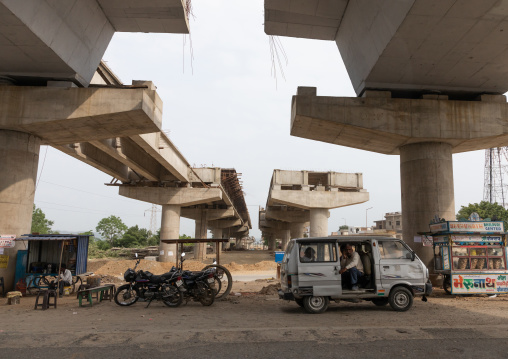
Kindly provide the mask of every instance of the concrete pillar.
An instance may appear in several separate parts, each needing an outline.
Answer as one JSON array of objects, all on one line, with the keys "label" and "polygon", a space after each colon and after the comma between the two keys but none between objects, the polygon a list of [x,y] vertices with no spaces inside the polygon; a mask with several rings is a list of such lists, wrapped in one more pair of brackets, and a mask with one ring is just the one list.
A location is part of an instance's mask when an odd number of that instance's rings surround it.
[{"label": "concrete pillar", "polygon": [[324,208],[319,208],[315,209],[310,209],[310,237],[328,237],[328,224],[329,210]]},{"label": "concrete pillar", "polygon": [[290,223],[290,237],[291,239],[298,238],[303,238],[304,234],[304,231],[305,223],[297,222],[293,222],[295,223]]},{"label": "concrete pillar", "polygon": [[[177,205],[162,205],[161,229],[160,236],[161,239],[179,239],[180,217],[181,207]],[[160,253],[165,252],[159,255],[159,262],[175,262],[177,250],[176,249],[176,244],[163,243],[161,242],[159,246]]]},{"label": "concrete pillar", "polygon": [[268,246],[268,250],[275,250],[276,244],[275,236],[272,234],[268,234],[267,237]]},{"label": "concrete pillar", "polygon": [[433,267],[433,254],[432,247],[425,247],[420,243],[414,243],[414,237],[418,232],[429,231],[429,223],[436,215],[447,220],[455,220],[455,212],[452,157],[452,146],[444,143],[430,142],[405,145],[400,148],[400,164],[401,186],[403,239],[417,254],[432,273]]},{"label": "concrete pillar", "polygon": [[[213,238],[218,239],[222,239],[223,233],[223,232],[222,228],[213,228],[212,232],[213,236]],[[218,253],[222,253],[222,243],[220,243],[218,247],[220,252]],[[217,245],[214,245],[214,252],[216,251]]]},{"label": "concrete pillar", "polygon": [[[13,235],[19,236],[25,234],[30,233],[37,172],[41,139],[35,136],[20,132],[4,130],[0,130],[0,230],[0,234]],[[0,269],[0,276],[4,278],[6,291],[12,290],[15,286],[14,280],[17,250],[25,249],[24,243],[18,243],[14,248],[4,249],[4,255],[9,256],[7,269]]]},{"label": "concrete pillar", "polygon": [[286,230],[281,230],[281,240],[282,238],[281,246],[281,250],[284,251],[285,251],[286,248],[289,241],[291,237],[290,236],[290,230],[288,229]]},{"label": "concrete pillar", "polygon": [[[200,219],[195,221],[195,239],[207,239],[207,212],[205,209],[201,209]],[[196,243],[194,247],[194,259],[199,260],[204,260],[206,255],[206,243]]]}]

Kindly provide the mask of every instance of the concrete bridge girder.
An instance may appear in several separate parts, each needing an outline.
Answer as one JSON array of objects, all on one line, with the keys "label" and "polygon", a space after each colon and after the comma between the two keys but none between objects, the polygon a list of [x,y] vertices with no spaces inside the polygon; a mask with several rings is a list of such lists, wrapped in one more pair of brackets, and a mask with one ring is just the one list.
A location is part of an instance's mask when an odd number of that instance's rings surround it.
[{"label": "concrete bridge girder", "polygon": [[411,99],[391,98],[390,91],[368,91],[363,98],[344,98],[316,96],[315,88],[299,88],[299,93],[306,94],[293,96],[291,127],[291,135],[386,154],[400,154],[399,148],[407,144],[423,142],[439,142],[451,144],[454,153],[477,150],[492,147],[503,147],[508,141],[508,130],[499,119],[508,117],[508,104],[504,95],[481,95],[478,101],[448,101],[446,96],[430,95],[422,99]]},{"label": "concrete bridge girder", "polygon": [[122,186],[119,189],[119,194],[126,197],[160,205],[177,205],[182,207],[218,201],[222,200],[222,191],[218,188],[185,188],[163,187],[144,187]]},{"label": "concrete bridge girder", "polygon": [[[155,91],[144,88],[138,89],[92,88],[63,88],[16,86],[0,86],[0,101],[3,105],[4,110],[0,112],[0,129],[4,129],[33,134],[41,138],[44,144],[55,145],[63,145],[71,143],[105,139],[160,131],[162,103]],[[59,98],[58,102],[53,100]]]},{"label": "concrete bridge girder", "polygon": [[341,192],[319,191],[303,191],[281,190],[271,190],[268,202],[269,205],[274,204],[281,204],[308,210],[321,208],[330,209],[363,203],[369,200],[369,193],[365,191],[361,192]]}]

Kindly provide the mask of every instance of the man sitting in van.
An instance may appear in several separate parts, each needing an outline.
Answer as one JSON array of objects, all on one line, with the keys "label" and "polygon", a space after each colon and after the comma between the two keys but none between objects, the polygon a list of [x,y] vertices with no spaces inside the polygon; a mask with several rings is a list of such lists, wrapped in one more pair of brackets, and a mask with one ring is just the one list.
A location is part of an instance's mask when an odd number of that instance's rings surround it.
[{"label": "man sitting in van", "polygon": [[339,272],[341,275],[344,288],[350,288],[355,291],[359,290],[358,285],[358,280],[363,276],[364,270],[362,262],[359,255],[353,248],[351,244],[346,244],[344,251],[341,246],[342,255],[341,256],[341,268]]},{"label": "man sitting in van", "polygon": [[315,260],[315,251],[313,248],[309,247],[307,247],[304,253],[304,256],[301,257],[301,262],[314,262]]}]

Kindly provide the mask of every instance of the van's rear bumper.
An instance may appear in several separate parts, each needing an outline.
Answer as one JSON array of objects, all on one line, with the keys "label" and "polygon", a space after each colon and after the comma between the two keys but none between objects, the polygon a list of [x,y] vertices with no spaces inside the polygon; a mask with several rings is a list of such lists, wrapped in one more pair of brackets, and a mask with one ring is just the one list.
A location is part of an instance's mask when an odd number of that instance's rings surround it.
[{"label": "van's rear bumper", "polygon": [[283,292],[283,291],[279,289],[278,291],[279,299],[290,300],[294,300],[294,296],[292,292]]}]

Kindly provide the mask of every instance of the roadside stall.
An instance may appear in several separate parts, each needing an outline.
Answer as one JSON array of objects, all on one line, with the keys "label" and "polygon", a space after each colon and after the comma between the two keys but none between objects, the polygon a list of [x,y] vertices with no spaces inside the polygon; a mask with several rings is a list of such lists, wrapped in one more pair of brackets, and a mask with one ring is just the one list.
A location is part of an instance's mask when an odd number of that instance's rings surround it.
[{"label": "roadside stall", "polygon": [[78,275],[85,273],[87,268],[88,245],[90,235],[50,234],[42,235],[27,235],[17,238],[16,241],[24,241],[26,250],[19,250],[17,256],[15,282],[19,289],[25,289],[29,292],[33,289],[37,289],[46,288],[53,278],[57,277],[62,263],[70,270],[73,276],[73,287],[82,283],[82,279]]},{"label": "roadside stall", "polygon": [[507,245],[503,222],[493,221],[446,221],[430,224],[430,233],[424,233],[424,240],[430,241],[434,251],[435,272],[443,275],[443,288],[449,294],[495,294],[508,292],[508,273],[506,269],[507,257],[506,245]]}]

